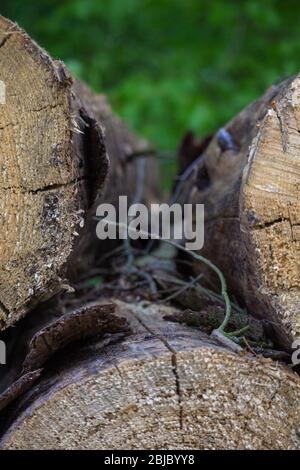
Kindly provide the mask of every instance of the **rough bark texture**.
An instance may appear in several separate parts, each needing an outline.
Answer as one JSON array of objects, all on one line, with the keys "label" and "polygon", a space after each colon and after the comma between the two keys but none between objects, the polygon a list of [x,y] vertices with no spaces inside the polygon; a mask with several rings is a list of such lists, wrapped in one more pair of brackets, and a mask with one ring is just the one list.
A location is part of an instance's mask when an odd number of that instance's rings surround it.
[{"label": "rough bark texture", "polygon": [[[111,164],[110,177],[105,190],[105,197],[108,202],[115,200],[119,194],[133,194],[136,181],[129,178],[129,174],[134,178],[136,163],[134,156],[149,152],[147,144],[137,139],[111,111],[103,96],[96,97],[83,85],[73,80],[62,63],[53,60],[40,48],[18,26],[0,16],[0,50],[1,78],[6,90],[6,102],[0,105],[0,216],[1,233],[0,256],[0,330],[14,323],[39,301],[46,299],[67,285],[66,277],[74,277],[89,264],[93,263],[96,254],[90,243],[96,244],[95,236],[94,207],[101,199],[108,174],[108,151]],[[87,254],[86,246],[90,246]]]},{"label": "rough bark texture", "polygon": [[109,169],[103,191],[96,197],[92,206],[88,212],[87,219],[79,245],[74,254],[75,258],[69,264],[70,268],[68,273],[71,278],[75,278],[90,267],[104,254],[115,246],[117,242],[109,240],[104,243],[96,237],[96,227],[97,221],[95,217],[97,207],[101,202],[110,203],[115,207],[118,213],[119,196],[128,196],[128,204],[137,203],[143,203],[150,204],[159,200],[159,179],[157,163],[155,159],[155,151],[150,147],[148,142],[134,134],[120,118],[114,114],[105,96],[93,94],[83,82],[76,81],[74,85],[77,95],[81,97],[89,114],[93,115],[103,130],[105,143],[109,158]]},{"label": "rough bark texture", "polygon": [[132,335],[114,346],[103,347],[102,343],[95,343],[72,354],[72,362],[66,352],[62,361],[57,360],[42,379],[20,400],[9,418],[10,425],[2,430],[1,448],[6,449],[220,449],[299,449],[300,389],[299,378],[284,367],[269,360],[248,355],[238,355],[226,350],[200,331],[165,321],[161,317],[174,313],[174,309],[155,305],[129,304],[114,300],[117,306],[115,314],[127,319],[132,331]]},{"label": "rough bark texture", "polygon": [[[263,319],[279,345],[290,349],[293,336],[300,337],[300,287],[299,276],[300,254],[300,205],[299,192],[300,170],[300,75],[278,86],[270,88],[262,98],[248,107],[213,137],[204,150],[203,158],[196,166],[186,185],[190,190],[185,202],[205,203],[205,243],[201,253],[219,266],[227,279],[231,290],[241,302],[245,303],[250,313]],[[204,272],[209,280],[215,283],[215,279],[210,272]],[[203,268],[196,265],[196,270]]]}]

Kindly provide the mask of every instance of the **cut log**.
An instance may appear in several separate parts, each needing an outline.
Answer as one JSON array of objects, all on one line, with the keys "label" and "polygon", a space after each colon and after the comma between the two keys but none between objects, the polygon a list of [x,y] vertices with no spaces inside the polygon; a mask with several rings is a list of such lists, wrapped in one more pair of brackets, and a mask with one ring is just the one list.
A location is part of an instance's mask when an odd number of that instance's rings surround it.
[{"label": "cut log", "polygon": [[205,334],[198,330],[165,321],[161,317],[174,313],[174,309],[153,304],[129,304],[116,300],[117,315],[128,320],[133,333],[120,343],[105,347],[99,343],[83,347],[75,353],[65,351],[62,358],[55,358],[42,379],[33,386],[9,413],[1,430],[1,449],[300,449],[299,419],[300,415],[300,379],[287,368],[262,357],[255,357],[250,354],[237,355],[220,346]]},{"label": "cut log", "polygon": [[[278,86],[270,88],[262,98],[248,107],[214,136],[205,149],[186,185],[190,188],[189,195],[184,202],[205,203],[205,242],[201,253],[215,263],[223,271],[232,292],[248,310],[252,314],[262,319],[277,344],[287,349],[291,347],[293,337],[300,337],[300,197],[300,74]],[[206,279],[215,284],[216,280],[213,274],[198,264],[194,270],[204,270]]]},{"label": "cut log", "polygon": [[[119,194],[131,194],[135,191],[136,156],[149,152],[148,144],[135,137],[111,111],[103,96],[95,96],[83,85],[73,80],[63,64],[53,60],[16,25],[0,16],[0,53],[1,73],[0,136],[0,217],[1,233],[0,256],[0,330],[13,324],[39,301],[49,298],[68,284],[66,277],[74,276],[88,264],[93,262],[95,254],[91,245],[96,239],[93,207],[105,196],[107,202],[114,201]],[[104,184],[108,176],[108,151],[111,163],[109,173],[110,179],[104,192]]]},{"label": "cut log", "polygon": [[137,203],[144,203],[148,205],[159,200],[159,180],[158,167],[155,158],[155,152],[148,142],[134,134],[120,118],[114,114],[109,103],[104,95],[96,95],[82,82],[76,81],[74,85],[77,95],[81,97],[89,114],[93,115],[104,131],[104,139],[109,158],[109,168],[106,183],[101,194],[96,198],[86,217],[87,221],[77,248],[74,252],[75,259],[70,260],[68,274],[71,279],[76,279],[78,275],[85,272],[107,252],[115,247],[118,242],[109,240],[104,243],[96,237],[96,227],[97,221],[95,217],[97,207],[101,202],[110,203],[115,207],[118,214],[119,196],[128,196],[128,204]]}]

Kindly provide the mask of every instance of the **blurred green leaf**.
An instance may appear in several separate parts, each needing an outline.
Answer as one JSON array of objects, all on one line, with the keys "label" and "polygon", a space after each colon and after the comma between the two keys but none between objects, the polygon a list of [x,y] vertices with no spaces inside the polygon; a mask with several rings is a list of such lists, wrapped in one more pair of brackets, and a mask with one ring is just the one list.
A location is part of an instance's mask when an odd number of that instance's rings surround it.
[{"label": "blurred green leaf", "polygon": [[[95,90],[108,95],[115,109],[140,133],[152,140],[162,151],[175,152],[181,137],[189,127],[200,135],[213,131],[259,95],[270,85],[298,71],[300,52],[300,31],[297,20],[300,4],[297,0],[246,0],[242,2],[235,0],[73,0],[1,0],[1,13],[17,21],[43,46],[54,56],[65,61],[73,73],[88,82]],[[165,178],[170,180],[170,170],[165,170]],[[164,168],[175,168],[173,161]]]}]

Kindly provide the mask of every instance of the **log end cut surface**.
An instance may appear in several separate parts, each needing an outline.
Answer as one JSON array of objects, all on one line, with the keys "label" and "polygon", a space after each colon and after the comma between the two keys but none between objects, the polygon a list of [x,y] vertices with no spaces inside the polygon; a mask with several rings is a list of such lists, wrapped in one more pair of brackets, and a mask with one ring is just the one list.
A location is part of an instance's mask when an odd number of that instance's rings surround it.
[{"label": "log end cut surface", "polygon": [[[213,137],[205,152],[205,163],[193,176],[194,189],[191,193],[190,202],[205,204],[205,229],[206,241],[201,252],[222,270],[232,292],[245,303],[250,313],[263,319],[274,331],[272,335],[278,344],[287,349],[291,347],[293,337],[300,337],[300,163],[300,75],[275,87],[271,87],[264,96],[244,110]],[[207,184],[203,187],[204,174]]]},{"label": "log end cut surface", "polygon": [[300,391],[299,378],[280,365],[269,360],[247,356],[239,356],[224,349],[200,331],[162,320],[162,316],[175,312],[173,308],[151,305],[146,307],[118,302],[119,314],[130,322],[133,334],[120,344],[106,347],[102,352],[96,346],[93,355],[91,347],[85,358],[48,378],[36,385],[19,406],[15,419],[2,438],[1,447],[7,449],[229,449],[299,449]]},{"label": "log end cut surface", "polygon": [[0,125],[0,219],[1,233],[0,256],[0,328],[5,328],[22,316],[35,299],[39,300],[54,293],[62,283],[62,269],[72,250],[85,208],[85,164],[83,160],[85,127],[78,113],[79,106],[72,90],[72,80],[62,63],[53,60],[41,49],[17,26],[0,16],[0,76],[1,84]]},{"label": "log end cut surface", "polygon": [[258,133],[251,146],[248,161],[244,171],[242,187],[243,193],[241,200],[241,221],[245,223],[244,236],[252,249],[257,250],[251,262],[256,264],[256,269],[261,279],[262,286],[261,291],[267,298],[271,309],[278,315],[287,331],[294,336],[300,338],[300,74],[271,103],[264,118],[260,124]]}]

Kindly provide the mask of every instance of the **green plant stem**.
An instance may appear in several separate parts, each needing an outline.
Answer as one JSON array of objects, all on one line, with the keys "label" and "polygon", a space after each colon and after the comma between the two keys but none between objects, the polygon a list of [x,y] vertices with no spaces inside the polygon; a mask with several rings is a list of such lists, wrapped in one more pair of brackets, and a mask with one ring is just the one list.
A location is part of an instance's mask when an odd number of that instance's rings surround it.
[{"label": "green plant stem", "polygon": [[250,326],[248,325],[247,325],[242,328],[229,333],[226,333],[226,336],[230,337],[234,336],[238,336],[243,333],[249,330]]}]

